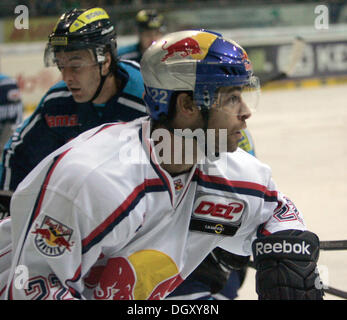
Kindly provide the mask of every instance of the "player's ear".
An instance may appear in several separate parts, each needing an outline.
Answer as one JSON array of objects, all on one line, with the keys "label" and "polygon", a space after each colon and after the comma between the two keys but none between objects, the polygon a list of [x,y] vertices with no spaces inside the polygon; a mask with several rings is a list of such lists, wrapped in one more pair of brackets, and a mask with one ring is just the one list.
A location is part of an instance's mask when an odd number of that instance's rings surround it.
[{"label": "player's ear", "polygon": [[197,109],[194,105],[193,101],[190,95],[186,93],[179,93],[176,100],[176,106],[177,112],[183,113],[184,115],[188,116],[194,113]]},{"label": "player's ear", "polygon": [[102,69],[101,71],[103,76],[107,75],[109,73],[111,64],[111,54],[108,52],[106,52],[105,55],[105,60],[102,65]]}]

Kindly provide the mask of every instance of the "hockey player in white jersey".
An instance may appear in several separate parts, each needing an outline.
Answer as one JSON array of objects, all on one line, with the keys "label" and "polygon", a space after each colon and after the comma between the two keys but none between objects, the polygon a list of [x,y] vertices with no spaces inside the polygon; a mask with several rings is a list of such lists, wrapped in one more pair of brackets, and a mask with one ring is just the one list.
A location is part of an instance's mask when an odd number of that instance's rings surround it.
[{"label": "hockey player in white jersey", "polygon": [[[11,204],[11,217],[0,224],[1,231],[12,225],[12,263],[6,288],[2,282],[0,288],[8,299],[163,299],[179,285],[215,247],[220,247],[241,256],[253,255],[257,270],[256,289],[260,299],[322,299],[322,291],[315,287],[319,242],[318,237],[306,229],[302,215],[291,201],[277,189],[268,166],[237,147],[241,129],[246,128],[246,121],[251,115],[252,100],[245,100],[249,94],[254,98],[258,87],[247,54],[238,44],[215,33],[203,31],[182,31],[170,34],[151,46],[144,54],[141,63],[149,116],[130,122],[103,125],[85,132],[44,159],[20,184],[13,196]],[[27,267],[27,281],[19,281],[18,268]],[[0,253],[11,250],[10,244],[3,240]]]}]

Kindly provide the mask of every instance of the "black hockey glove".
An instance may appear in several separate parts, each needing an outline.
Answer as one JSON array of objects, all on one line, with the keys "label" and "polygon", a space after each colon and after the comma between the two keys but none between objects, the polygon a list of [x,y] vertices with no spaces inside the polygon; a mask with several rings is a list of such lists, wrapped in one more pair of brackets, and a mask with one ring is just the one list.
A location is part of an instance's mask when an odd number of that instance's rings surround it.
[{"label": "black hockey glove", "polygon": [[240,281],[242,285],[246,271],[247,263],[249,260],[249,256],[245,257],[236,255],[224,250],[224,249],[217,247],[208,255],[205,259],[193,272],[189,277],[193,279],[197,280],[209,286],[211,293],[213,294],[217,293],[222,290],[229,278],[230,274],[234,270],[240,270]]},{"label": "black hockey glove", "polygon": [[256,240],[252,243],[253,256],[256,269],[256,290],[260,300],[319,300],[323,299],[323,292],[321,289],[319,276],[316,268],[319,255],[319,238],[313,233],[308,231],[290,230],[284,230]]},{"label": "black hockey glove", "polygon": [[197,280],[203,283],[209,287],[212,294],[217,293],[222,290],[226,283],[229,277],[230,273],[230,269],[224,268],[221,266],[211,253],[203,260],[203,261],[193,272],[189,277],[192,279]]},{"label": "black hockey glove", "polygon": [[216,261],[218,263],[230,270],[232,269],[235,270],[240,270],[247,266],[248,263],[250,259],[250,256],[242,256],[231,253],[221,248],[217,247],[211,253]]}]

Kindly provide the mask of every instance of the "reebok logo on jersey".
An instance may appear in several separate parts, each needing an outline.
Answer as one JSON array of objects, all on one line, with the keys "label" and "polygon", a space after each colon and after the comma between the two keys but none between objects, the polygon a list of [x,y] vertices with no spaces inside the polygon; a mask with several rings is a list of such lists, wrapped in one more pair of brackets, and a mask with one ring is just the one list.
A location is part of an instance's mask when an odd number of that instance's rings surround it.
[{"label": "reebok logo on jersey", "polygon": [[293,244],[284,240],[281,242],[269,243],[257,242],[255,248],[255,252],[256,256],[273,253],[282,254],[280,253],[290,254],[295,253],[293,254],[311,255],[310,250],[309,252],[310,244],[306,244],[306,242],[302,240],[302,243],[295,243]]}]

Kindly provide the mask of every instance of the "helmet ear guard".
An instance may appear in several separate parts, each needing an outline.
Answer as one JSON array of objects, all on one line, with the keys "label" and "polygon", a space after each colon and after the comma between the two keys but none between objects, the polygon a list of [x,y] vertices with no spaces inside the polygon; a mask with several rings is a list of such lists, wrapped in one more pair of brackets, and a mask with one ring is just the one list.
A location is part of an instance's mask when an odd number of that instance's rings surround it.
[{"label": "helmet ear guard", "polygon": [[162,119],[163,121],[163,115],[167,116],[168,115],[171,99],[174,92],[173,90],[169,90],[153,88],[145,86],[145,94],[143,99],[148,107],[147,110],[149,113],[154,115],[153,119],[156,120]]}]

